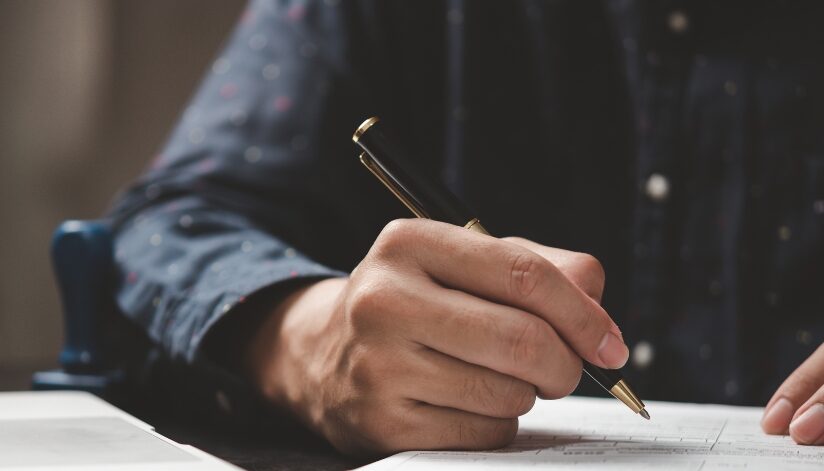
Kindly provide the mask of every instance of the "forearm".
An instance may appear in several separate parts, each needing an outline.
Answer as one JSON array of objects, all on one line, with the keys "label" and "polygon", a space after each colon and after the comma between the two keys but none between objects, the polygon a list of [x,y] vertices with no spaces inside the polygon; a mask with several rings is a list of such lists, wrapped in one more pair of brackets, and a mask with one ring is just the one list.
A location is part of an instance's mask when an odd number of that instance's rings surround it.
[{"label": "forearm", "polygon": [[195,197],[186,197],[151,206],[120,222],[115,233],[116,266],[122,282],[116,296],[121,311],[144,329],[151,340],[161,345],[170,356],[191,362],[201,355],[200,345],[211,329],[262,290],[273,292],[279,285],[341,274],[320,265],[297,252],[282,240],[261,231],[243,217],[217,208]]}]

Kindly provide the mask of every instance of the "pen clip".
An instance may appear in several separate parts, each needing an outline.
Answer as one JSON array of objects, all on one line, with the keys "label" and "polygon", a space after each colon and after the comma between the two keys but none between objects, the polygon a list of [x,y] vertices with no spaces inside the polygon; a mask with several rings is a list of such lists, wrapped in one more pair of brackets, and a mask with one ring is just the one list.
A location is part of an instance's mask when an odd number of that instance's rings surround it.
[{"label": "pen clip", "polygon": [[428,214],[411,198],[406,193],[392,178],[388,176],[384,170],[369,156],[367,152],[362,152],[359,158],[360,162],[388,188],[402,203],[418,217],[429,219]]}]

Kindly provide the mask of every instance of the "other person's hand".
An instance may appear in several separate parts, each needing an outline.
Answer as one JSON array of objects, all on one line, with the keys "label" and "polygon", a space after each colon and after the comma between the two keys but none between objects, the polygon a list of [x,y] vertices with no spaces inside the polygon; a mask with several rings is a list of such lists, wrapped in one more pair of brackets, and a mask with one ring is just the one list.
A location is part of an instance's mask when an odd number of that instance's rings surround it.
[{"label": "other person's hand", "polygon": [[798,444],[813,445],[824,445],[824,344],[822,344],[808,359],[789,376],[779,388],[766,406],[761,424],[764,431],[770,434],[789,434]]},{"label": "other person's hand", "polygon": [[400,220],[389,223],[349,278],[324,280],[294,293],[268,317],[245,354],[250,375],[268,400],[291,412],[341,450],[350,453],[386,453],[412,449],[490,449],[506,445],[516,436],[518,417],[530,410],[537,396],[558,399],[575,390],[582,373],[581,357],[600,367],[617,368],[625,364],[629,352],[616,325],[599,305],[605,277],[600,264],[592,256],[545,247],[522,239],[498,239],[442,223],[425,220]]}]

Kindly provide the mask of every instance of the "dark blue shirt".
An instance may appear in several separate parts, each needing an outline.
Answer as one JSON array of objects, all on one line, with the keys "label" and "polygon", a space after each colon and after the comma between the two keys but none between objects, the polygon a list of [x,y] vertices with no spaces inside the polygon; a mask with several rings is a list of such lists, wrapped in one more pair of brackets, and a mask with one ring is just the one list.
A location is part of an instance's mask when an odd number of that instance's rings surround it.
[{"label": "dark blue shirt", "polygon": [[822,2],[623,0],[607,1],[261,0],[252,2],[156,161],[115,206],[116,258],[122,281],[116,295],[121,308],[167,356],[194,369],[201,363],[232,378],[233,369],[206,352],[240,348],[244,339],[220,334],[232,324],[254,327],[260,316],[243,307],[250,297],[277,299],[298,283],[346,273],[356,265],[387,221],[410,215],[359,163],[350,136],[362,119],[377,114],[394,129],[424,169],[440,177],[475,209],[486,227],[497,235],[518,235],[552,246],[592,253],[604,263],[608,277],[604,305],[621,327],[632,352],[626,373],[645,398],[763,405],[781,381],[824,340],[824,74]]}]

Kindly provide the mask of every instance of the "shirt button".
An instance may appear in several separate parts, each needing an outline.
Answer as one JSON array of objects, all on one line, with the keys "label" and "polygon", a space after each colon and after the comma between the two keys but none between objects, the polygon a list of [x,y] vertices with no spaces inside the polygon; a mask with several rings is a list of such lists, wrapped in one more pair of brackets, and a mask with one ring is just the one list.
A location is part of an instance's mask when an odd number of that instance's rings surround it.
[{"label": "shirt button", "polygon": [[715,279],[717,280],[712,280],[709,285],[709,291],[710,295],[716,297],[721,295],[723,291],[723,286],[721,282],[722,281]]},{"label": "shirt button", "polygon": [[674,33],[679,35],[685,33],[689,28],[689,18],[684,12],[680,10],[676,10],[671,13],[668,18],[668,25],[670,30]]},{"label": "shirt button", "polygon": [[765,296],[767,302],[770,307],[777,307],[780,301],[780,296],[778,292],[774,291],[768,291]]},{"label": "shirt button", "polygon": [[709,360],[712,356],[712,349],[711,345],[707,344],[703,344],[699,347],[699,351],[698,351],[700,359],[705,360]]},{"label": "shirt button", "polygon": [[215,395],[215,399],[218,407],[223,413],[227,414],[231,414],[232,410],[232,405],[231,401],[226,393],[222,390],[218,390]]},{"label": "shirt button", "polygon": [[739,391],[739,387],[736,381],[734,380],[728,380],[725,385],[725,392],[726,396],[730,397],[735,396],[738,392]]},{"label": "shirt button", "polygon": [[812,332],[805,330],[799,330],[796,335],[796,339],[799,344],[805,345],[809,345],[812,340]]},{"label": "shirt button", "polygon": [[654,201],[659,202],[665,201],[668,197],[670,190],[670,184],[667,178],[660,174],[655,173],[656,174],[651,174],[646,183],[645,190],[648,197]]},{"label": "shirt button", "polygon": [[737,84],[735,81],[731,80],[726,80],[723,87],[725,92],[730,96],[735,96],[737,93]]},{"label": "shirt button", "polygon": [[634,347],[632,351],[632,362],[635,367],[639,369],[645,369],[651,364],[654,358],[654,348],[648,341],[639,341]]}]

